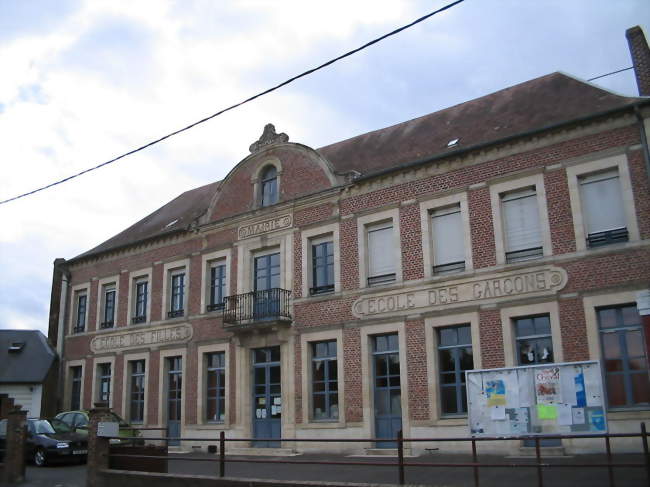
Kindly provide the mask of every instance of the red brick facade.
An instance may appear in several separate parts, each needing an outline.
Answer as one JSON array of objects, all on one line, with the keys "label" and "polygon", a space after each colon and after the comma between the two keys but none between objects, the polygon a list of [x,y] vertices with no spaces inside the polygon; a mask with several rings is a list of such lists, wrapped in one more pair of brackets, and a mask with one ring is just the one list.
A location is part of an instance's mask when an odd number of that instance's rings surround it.
[{"label": "red brick facade", "polygon": [[[446,419],[435,414],[439,397],[438,379],[429,365],[438,363],[432,320],[447,316],[452,325],[456,314],[477,313],[478,335],[482,369],[509,366],[515,343],[506,343],[508,322],[501,322],[504,309],[542,304],[559,309],[559,334],[564,362],[597,359],[589,342],[598,332],[588,320],[584,298],[628,293],[647,288],[650,277],[650,188],[644,162],[638,124],[626,114],[574,124],[533,137],[527,137],[472,153],[357,181],[344,180],[317,151],[296,144],[282,143],[246,157],[222,183],[205,216],[191,232],[74,261],[69,264],[72,288],[86,288],[89,296],[85,332],[72,334],[75,293],[68,293],[64,362],[85,361],[83,407],[91,407],[95,366],[103,357],[114,359],[112,408],[128,419],[128,384],[124,354],[147,352],[147,424],[165,424],[165,364],[159,357],[166,349],[185,349],[183,410],[183,432],[227,429],[233,434],[251,434],[251,349],[280,345],[283,351],[283,418],[283,436],[305,428],[313,436],[328,426],[312,419],[310,351],[301,346],[301,339],[313,333],[343,337],[336,354],[344,375],[337,380],[344,386],[344,408],[332,422],[332,428],[350,428],[350,435],[374,434],[372,361],[363,327],[378,326],[383,330],[405,334],[401,366],[406,372],[408,396],[402,399],[402,416],[411,426],[433,430]],[[204,256],[215,251],[228,251],[227,278],[231,295],[253,291],[253,258],[270,248],[282,253],[281,278],[291,292],[292,322],[248,328],[224,327],[222,311],[206,311],[207,279]],[[630,241],[579,251],[575,236],[583,217],[573,212],[568,168],[601,160],[615,156],[631,184],[632,194],[623,194],[626,205],[634,205],[634,222],[628,221]],[[540,175],[544,184],[551,249],[542,259],[499,265],[491,186],[532,175]],[[356,307],[359,300],[384,293],[441,287],[463,279],[505,276],[542,267],[564,270],[567,283],[551,292],[506,295],[487,301],[476,298],[467,302],[408,310],[362,317]],[[425,242],[431,237],[421,223],[427,216],[420,207],[423,201],[463,193],[467,199],[473,266],[458,274],[431,277],[424,264]],[[365,234],[359,232],[358,218],[395,209],[398,215],[402,281],[375,288],[360,286],[367,276],[358,275],[366,266],[360,252]],[[332,224],[338,228],[336,293],[320,296],[303,295],[309,287],[311,255],[303,256],[305,231]],[[205,384],[198,381],[204,362],[197,347],[224,344],[228,355],[226,370],[228,420],[222,425],[198,416],[197,402],[205,401]],[[192,328],[191,339],[99,351],[91,349],[91,340],[150,329],[163,330],[181,324]],[[114,330],[95,330],[96,316],[101,307],[97,280],[119,275],[118,311]],[[167,319],[170,292],[165,263],[187,260],[185,290],[188,303],[182,317]],[[132,326],[134,290],[131,274],[150,267],[150,314],[145,325]],[[256,177],[269,161],[281,161],[278,205],[260,208]],[[241,238],[238,227],[287,214],[292,216],[290,227],[264,230],[252,238]],[[70,402],[68,386],[61,406],[64,410]]]}]

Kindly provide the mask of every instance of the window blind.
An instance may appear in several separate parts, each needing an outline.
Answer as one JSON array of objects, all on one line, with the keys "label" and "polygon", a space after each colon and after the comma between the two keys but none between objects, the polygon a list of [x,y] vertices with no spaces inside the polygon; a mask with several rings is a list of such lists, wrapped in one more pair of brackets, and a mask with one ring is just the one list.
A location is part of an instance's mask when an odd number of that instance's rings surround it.
[{"label": "window blind", "polygon": [[542,240],[536,192],[532,187],[527,189],[502,195],[502,206],[506,252],[511,252],[542,247]]},{"label": "window blind", "polygon": [[368,235],[368,247],[369,277],[395,273],[394,253],[393,242],[393,228],[391,223],[385,223],[385,224],[368,227],[367,231]]},{"label": "window blind", "polygon": [[584,177],[580,179],[584,219],[588,234],[617,229],[626,227],[626,223],[618,174],[616,170]]},{"label": "window blind", "polygon": [[432,215],[432,234],[434,253],[434,265],[438,266],[451,263],[464,262],[465,258],[465,253],[464,236],[460,208],[459,206],[454,206],[434,211]]}]

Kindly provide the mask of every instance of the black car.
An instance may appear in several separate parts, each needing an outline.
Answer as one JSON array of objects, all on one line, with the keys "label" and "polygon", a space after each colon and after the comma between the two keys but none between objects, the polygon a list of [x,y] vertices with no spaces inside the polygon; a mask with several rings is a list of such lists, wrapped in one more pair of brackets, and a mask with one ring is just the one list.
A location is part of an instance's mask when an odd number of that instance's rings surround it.
[{"label": "black car", "polygon": [[[27,433],[26,450],[27,460],[31,459],[36,466],[42,467],[49,463],[60,462],[81,462],[86,460],[88,447],[87,436],[76,433],[62,421],[55,419],[31,419],[27,419]],[[7,420],[0,420],[0,449],[4,448],[6,443],[6,436]]]}]

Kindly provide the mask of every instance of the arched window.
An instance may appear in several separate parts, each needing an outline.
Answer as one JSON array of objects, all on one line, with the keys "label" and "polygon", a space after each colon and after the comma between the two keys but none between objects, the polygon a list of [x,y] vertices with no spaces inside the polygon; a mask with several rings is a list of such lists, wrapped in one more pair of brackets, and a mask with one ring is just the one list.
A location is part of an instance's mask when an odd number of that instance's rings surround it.
[{"label": "arched window", "polygon": [[278,199],[277,169],[273,166],[269,166],[262,172],[261,189],[261,206],[269,206],[277,203]]}]

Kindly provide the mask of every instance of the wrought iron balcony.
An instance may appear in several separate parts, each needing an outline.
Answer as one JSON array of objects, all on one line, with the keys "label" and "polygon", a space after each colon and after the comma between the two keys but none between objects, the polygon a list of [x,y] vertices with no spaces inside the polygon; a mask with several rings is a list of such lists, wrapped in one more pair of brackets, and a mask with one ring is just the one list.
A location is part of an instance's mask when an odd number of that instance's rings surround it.
[{"label": "wrought iron balcony", "polygon": [[290,322],[292,319],[290,312],[290,299],[291,291],[278,288],[256,291],[237,295],[229,296],[224,299],[224,304],[223,319],[224,325],[250,325],[265,322]]}]

